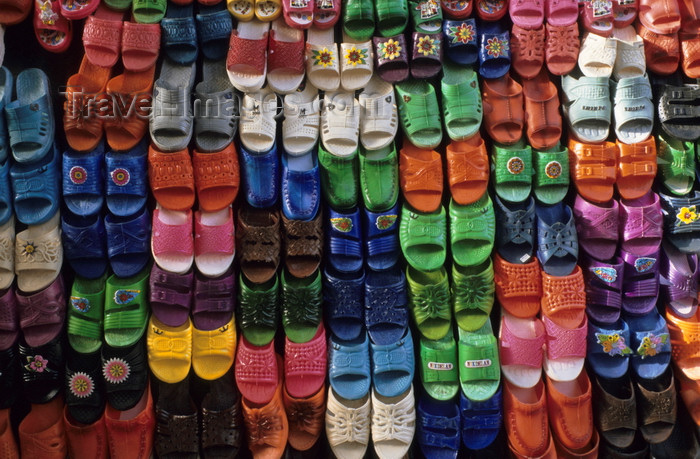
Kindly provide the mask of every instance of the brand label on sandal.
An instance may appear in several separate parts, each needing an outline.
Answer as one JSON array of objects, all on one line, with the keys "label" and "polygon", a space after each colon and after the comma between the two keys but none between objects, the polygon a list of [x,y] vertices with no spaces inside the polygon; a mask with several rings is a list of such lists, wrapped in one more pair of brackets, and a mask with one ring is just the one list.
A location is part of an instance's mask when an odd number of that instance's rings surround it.
[{"label": "brand label on sandal", "polygon": [[464,366],[467,368],[481,368],[488,367],[492,365],[492,360],[490,359],[483,359],[479,360],[468,360],[464,362]]},{"label": "brand label on sandal", "polygon": [[640,273],[644,273],[650,270],[654,267],[656,260],[655,258],[645,257],[641,257],[635,260],[634,265],[635,269]]},{"label": "brand label on sandal", "polygon": [[641,111],[645,109],[645,105],[640,105],[638,106],[628,107],[624,107],[624,111],[629,112],[634,112]]},{"label": "brand label on sandal", "polygon": [[522,159],[518,157],[513,157],[508,160],[507,165],[507,170],[512,174],[517,175],[521,173],[525,168],[524,163]]},{"label": "brand label on sandal", "polygon": [[606,109],[606,107],[604,106],[588,106],[584,105],[583,107],[582,105],[582,110],[591,111],[602,111]]},{"label": "brand label on sandal", "polygon": [[114,296],[114,300],[116,304],[124,305],[130,303],[136,299],[140,295],[141,291],[132,289],[120,289],[115,292]]},{"label": "brand label on sandal", "polygon": [[452,363],[428,362],[428,368],[432,370],[441,371],[448,371],[453,369],[454,367]]},{"label": "brand label on sandal", "polygon": [[290,2],[290,6],[293,8],[306,8],[308,4],[309,0],[293,0]]},{"label": "brand label on sandal", "polygon": [[557,161],[550,161],[545,167],[545,172],[547,176],[551,179],[556,179],[561,175],[562,169],[561,164]]},{"label": "brand label on sandal", "polygon": [[616,281],[617,277],[617,272],[614,268],[608,267],[596,267],[594,268],[590,268],[593,273],[602,280],[607,283],[611,283]]},{"label": "brand label on sandal", "polygon": [[89,311],[91,307],[90,301],[86,298],[71,296],[70,298],[71,304],[73,308],[80,312],[84,313]]}]

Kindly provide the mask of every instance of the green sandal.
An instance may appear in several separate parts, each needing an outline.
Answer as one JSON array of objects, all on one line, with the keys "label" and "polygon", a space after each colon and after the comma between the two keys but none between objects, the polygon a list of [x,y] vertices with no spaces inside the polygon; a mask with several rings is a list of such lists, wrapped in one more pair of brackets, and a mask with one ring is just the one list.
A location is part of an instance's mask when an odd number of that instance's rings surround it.
[{"label": "green sandal", "polygon": [[370,40],[374,34],[375,26],[374,8],[372,0],[344,0],[342,9],[343,11],[343,31],[350,37],[355,40],[362,42]]},{"label": "green sandal", "polygon": [[133,0],[132,14],[137,22],[148,24],[158,23],[165,17],[167,6],[167,0]]},{"label": "green sandal", "polygon": [[495,288],[493,264],[490,257],[480,265],[471,267],[461,267],[455,263],[452,267],[452,276],[451,295],[454,315],[459,328],[472,332],[481,328],[489,319],[494,303]]},{"label": "green sandal", "polygon": [[357,151],[346,157],[335,156],[325,150],[319,141],[318,148],[318,158],[320,167],[321,185],[322,192],[326,201],[333,209],[338,210],[349,209],[357,206],[358,196],[358,155]]},{"label": "green sandal", "polygon": [[465,331],[458,327],[459,338],[458,349],[458,355],[460,379],[460,385],[465,396],[469,399],[476,402],[488,400],[497,392],[500,382],[500,369],[498,343],[489,320],[485,322],[484,326],[473,332]]},{"label": "green sandal", "polygon": [[422,383],[424,388],[428,394],[436,400],[447,401],[456,396],[459,390],[459,374],[457,368],[457,349],[453,334],[449,333],[440,340],[432,340],[420,337],[420,354],[421,364],[419,370]]},{"label": "green sandal", "polygon": [[377,22],[377,27],[379,35],[383,37],[389,37],[403,33],[407,25],[409,16],[407,0],[376,0],[375,6]]},{"label": "green sandal", "polygon": [[672,193],[676,195],[685,195],[689,193],[694,185],[696,160],[695,155],[695,146],[693,142],[685,142],[660,134],[658,138],[657,163],[661,179],[666,188]]},{"label": "green sandal", "polygon": [[105,296],[105,283],[108,277],[106,273],[98,279],[87,279],[76,276],[74,280],[69,301],[67,332],[69,343],[74,350],[83,354],[89,354],[97,351],[102,346],[102,339]]},{"label": "green sandal", "polygon": [[423,149],[434,149],[442,142],[442,129],[440,112],[436,94],[432,85],[426,81],[412,79],[405,82],[399,83],[395,87],[398,96],[397,100],[402,130],[412,144]]},{"label": "green sandal", "polygon": [[285,333],[289,340],[295,343],[305,343],[311,341],[315,336],[322,319],[322,309],[321,272],[317,269],[315,274],[305,278],[297,278],[288,273],[286,269],[281,273],[282,293],[281,311],[282,315],[282,321]]},{"label": "green sandal", "polygon": [[455,141],[467,140],[479,131],[483,117],[482,100],[476,72],[472,69],[456,65],[448,62],[443,62],[443,77],[441,82],[442,104],[445,128],[449,137]]},{"label": "green sandal", "polygon": [[449,204],[450,226],[450,246],[454,263],[463,266],[470,266],[479,265],[489,258],[494,246],[496,226],[494,208],[488,192],[485,192],[479,200],[467,205],[460,205],[451,199]]},{"label": "green sandal", "polygon": [[107,344],[112,347],[127,347],[136,343],[143,335],[147,326],[149,309],[148,304],[148,283],[151,267],[148,266],[132,277],[120,278],[115,275],[110,276],[106,281],[105,296],[104,325],[104,337]]},{"label": "green sandal", "polygon": [[569,165],[568,148],[558,145],[550,149],[533,152],[535,173],[534,186],[534,193],[537,199],[544,204],[551,205],[555,204],[563,200],[568,192],[569,188]]},{"label": "green sandal", "polygon": [[411,209],[404,203],[402,209],[400,227],[400,245],[404,256],[409,265],[420,271],[436,271],[442,267],[446,259],[447,224],[444,206],[440,206],[437,212],[429,213],[419,213]]},{"label": "green sandal", "polygon": [[452,327],[450,301],[450,289],[446,270],[442,266],[438,271],[428,272],[421,271],[409,266],[406,271],[406,276],[408,287],[408,294],[409,306],[418,329],[422,336],[431,340],[439,340],[449,333]]},{"label": "green sandal", "polygon": [[257,284],[250,282],[242,272],[239,279],[238,299],[239,303],[237,310],[238,316],[237,320],[244,338],[255,346],[266,346],[274,339],[278,326],[278,290],[279,284],[277,275],[263,284]]},{"label": "green sandal", "polygon": [[529,196],[531,192],[533,171],[532,164],[532,151],[530,145],[525,145],[522,141],[518,143],[510,146],[494,143],[492,158],[492,170],[494,187],[497,194],[501,199],[513,203],[517,203],[525,201]]},{"label": "green sandal", "polygon": [[442,29],[442,24],[443,16],[440,1],[436,0],[422,0],[418,1],[409,1],[409,8],[411,12],[415,32],[433,34],[440,33]]},{"label": "green sandal", "polygon": [[370,212],[383,212],[392,208],[398,199],[399,185],[399,179],[398,156],[393,141],[388,147],[374,151],[368,151],[362,146],[359,156],[360,185],[365,206]]}]

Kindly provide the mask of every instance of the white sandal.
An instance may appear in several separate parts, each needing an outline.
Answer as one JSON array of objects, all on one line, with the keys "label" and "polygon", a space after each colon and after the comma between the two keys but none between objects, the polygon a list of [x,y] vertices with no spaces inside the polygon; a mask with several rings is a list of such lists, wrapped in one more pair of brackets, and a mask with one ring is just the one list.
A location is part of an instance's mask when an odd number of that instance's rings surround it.
[{"label": "white sandal", "polygon": [[348,37],[344,37],[344,41],[340,46],[340,75],[342,88],[347,91],[354,91],[364,87],[370,80],[373,74],[373,61],[372,42],[370,41],[355,43]]},{"label": "white sandal", "polygon": [[395,397],[385,397],[378,395],[373,387],[371,396],[372,404],[372,420],[371,431],[375,451],[380,459],[391,459],[402,458],[407,454],[413,440],[416,425],[415,401],[413,384],[405,393]]},{"label": "white sandal", "polygon": [[359,96],[359,102],[361,109],[360,140],[366,150],[379,150],[391,144],[397,134],[398,126],[398,115],[393,85],[376,76],[369,81],[364,90]]},{"label": "white sandal", "polygon": [[15,219],[12,215],[9,220],[4,224],[0,226],[0,291],[10,287],[15,277],[14,266],[15,240]]},{"label": "white sandal", "polygon": [[15,272],[17,276],[17,287],[24,292],[37,292],[47,287],[57,278],[60,273],[63,261],[63,253],[60,224],[60,212],[56,212],[53,217],[44,223],[30,226],[25,230],[16,235],[15,248]]},{"label": "white sandal", "polygon": [[[276,92],[281,94],[292,93],[303,83],[305,73],[302,53],[304,48],[304,31],[287,26],[283,19],[279,19],[273,22],[269,40],[267,81],[269,86]],[[298,70],[293,69],[298,66]]]},{"label": "white sandal", "polygon": [[235,88],[243,92],[251,92],[259,90],[265,84],[267,69],[267,55],[269,23],[256,20],[246,22],[239,22],[237,28],[231,33],[227,62],[227,70],[230,81]]},{"label": "white sandal", "polygon": [[364,458],[369,442],[370,428],[370,399],[368,393],[364,398],[357,400],[345,400],[336,395],[334,389],[329,389],[325,418],[326,433],[331,449],[336,457],[346,459],[360,459]]},{"label": "white sandal", "polygon": [[315,86],[320,89],[326,91],[334,91],[338,89],[340,85],[340,80],[338,46],[334,41],[334,28],[322,30],[313,27],[307,31],[306,56],[306,71],[308,80]]},{"label": "white sandal", "polygon": [[276,137],[277,97],[268,86],[260,91],[245,94],[242,101],[239,129],[240,140],[243,145],[248,151],[256,153],[263,153],[269,151],[274,145]]},{"label": "white sandal", "polygon": [[358,147],[359,140],[360,106],[353,93],[337,92],[325,94],[321,118],[321,137],[325,150],[336,156],[346,157],[355,153]]},{"label": "white sandal", "polygon": [[301,155],[311,150],[318,140],[320,125],[320,103],[318,89],[313,86],[310,82],[307,82],[303,91],[293,93],[285,96],[283,105],[284,111],[284,119],[282,128],[284,149],[289,155]]},{"label": "white sandal", "polygon": [[617,43],[615,39],[611,38],[607,38],[590,32],[586,32],[581,43],[580,52],[578,58],[578,64],[582,73],[586,76],[591,77],[602,77],[609,78],[612,74],[614,63],[615,65],[617,50]]},{"label": "white sandal", "polygon": [[613,37],[617,42],[617,52],[613,70],[613,74],[616,80],[644,76],[646,73],[646,65],[643,40],[636,32],[634,26],[613,29]]}]

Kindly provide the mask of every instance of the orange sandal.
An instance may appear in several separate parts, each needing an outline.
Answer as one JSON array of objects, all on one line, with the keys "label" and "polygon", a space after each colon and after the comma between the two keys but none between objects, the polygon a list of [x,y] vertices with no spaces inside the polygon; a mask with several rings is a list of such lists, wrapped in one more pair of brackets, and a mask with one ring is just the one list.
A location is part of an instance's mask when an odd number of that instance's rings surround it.
[{"label": "orange sandal", "polygon": [[536,458],[548,457],[547,452],[554,449],[549,429],[547,407],[544,384],[541,379],[533,388],[523,389],[513,385],[509,381],[504,381],[503,397],[504,423],[510,449],[518,457]]},{"label": "orange sandal", "polygon": [[190,155],[187,149],[171,153],[164,153],[151,144],[149,148],[148,161],[148,171],[150,186],[154,197],[161,206],[169,210],[184,211],[191,209],[195,199],[195,187],[192,162]]},{"label": "orange sandal", "polygon": [[562,120],[559,108],[560,104],[557,89],[549,77],[547,71],[543,69],[540,73],[530,80],[524,80],[522,85],[524,98],[527,123],[527,136],[530,144],[534,150],[546,150],[554,147],[559,144],[562,132]]},{"label": "orange sandal", "polygon": [[671,339],[672,351],[672,359],[677,369],[688,378],[692,380],[700,380],[700,322],[697,314],[689,319],[682,319],[677,317],[667,308],[666,315],[667,323]]},{"label": "orange sandal", "polygon": [[136,146],[146,134],[148,130],[148,115],[152,100],[151,95],[155,73],[155,66],[145,71],[141,72],[124,71],[124,73],[113,78],[108,83],[106,89],[108,95],[110,108],[107,114],[108,116],[104,124],[107,140],[111,148],[118,151],[127,151]]},{"label": "orange sandal", "polygon": [[657,170],[657,161],[656,142],[653,136],[644,141],[634,144],[624,144],[618,140],[617,143],[619,150],[619,162],[616,183],[618,191],[622,198],[630,200],[640,198],[649,192],[656,176]]},{"label": "orange sandal", "polygon": [[64,403],[62,397],[58,396],[46,404],[32,404],[30,413],[22,421],[19,426],[19,433],[21,457],[30,458],[55,459],[66,459],[68,452],[66,436],[63,420],[63,413]]},{"label": "orange sandal", "polygon": [[515,144],[521,139],[525,117],[523,105],[524,104],[522,87],[507,74],[500,78],[490,80],[486,79],[482,80],[483,124],[491,138],[496,142],[507,145]]},{"label": "orange sandal", "polygon": [[220,152],[211,153],[193,152],[193,162],[195,182],[200,209],[207,212],[214,212],[225,208],[233,203],[237,196],[240,185],[240,172],[237,154],[234,146],[232,142]]},{"label": "orange sandal", "polygon": [[420,212],[429,213],[435,212],[440,206],[442,197],[443,185],[443,178],[442,163],[440,154],[433,150],[418,148],[406,140],[400,152],[400,187],[405,200],[415,209]]},{"label": "orange sandal", "polygon": [[585,285],[581,268],[577,265],[573,272],[566,276],[551,276],[542,269],[542,287],[543,293],[541,301],[542,313],[550,319],[556,324],[566,329],[571,330],[578,328],[584,320],[585,314],[586,302]]},{"label": "orange sandal", "polygon": [[606,142],[599,144],[589,144],[580,142],[570,136],[569,144],[570,166],[571,175],[578,192],[585,199],[598,203],[607,203],[613,196],[613,185],[616,180],[618,148],[614,143]]},{"label": "orange sandal", "polygon": [[539,262],[534,257],[529,263],[521,264],[509,263],[496,253],[493,260],[494,268],[495,288],[498,301],[505,310],[516,317],[523,318],[530,318],[536,316],[540,310],[540,300],[542,296],[541,273]]},{"label": "orange sandal", "polygon": [[0,458],[5,459],[10,459],[19,457],[19,451],[16,439],[15,439],[10,422],[10,408],[6,409],[0,410]]},{"label": "orange sandal", "polygon": [[67,406],[64,409],[63,417],[66,433],[69,453],[70,457],[89,457],[93,459],[109,459],[109,453],[104,413],[98,420],[91,424],[86,425],[75,422],[70,418]]},{"label": "orange sandal", "polygon": [[479,200],[487,190],[489,179],[489,163],[488,156],[484,141],[478,133],[463,141],[454,141],[446,146],[447,171],[449,186],[452,197],[457,204],[466,205],[473,203]]}]

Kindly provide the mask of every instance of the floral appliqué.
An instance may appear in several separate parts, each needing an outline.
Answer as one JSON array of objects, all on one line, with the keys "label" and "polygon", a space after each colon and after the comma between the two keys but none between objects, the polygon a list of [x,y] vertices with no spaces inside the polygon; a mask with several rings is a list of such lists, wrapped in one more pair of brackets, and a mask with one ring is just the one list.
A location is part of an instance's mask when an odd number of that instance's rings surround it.
[{"label": "floral appliqu\u00e9", "polygon": [[523,160],[518,157],[513,157],[508,160],[507,165],[507,170],[512,174],[517,175],[524,171],[525,166]]},{"label": "floral appliqu\u00e9", "polygon": [[114,299],[115,303],[121,305],[128,304],[135,300],[139,295],[141,293],[140,290],[130,289],[118,289],[114,295]]},{"label": "floral appliqu\u00e9", "polygon": [[333,51],[329,50],[325,47],[320,50],[313,50],[312,53],[314,61],[314,65],[319,65],[325,68],[334,65],[334,55]]},{"label": "floral appliqu\u00e9", "polygon": [[383,43],[378,46],[378,50],[381,58],[389,60],[393,60],[399,57],[402,50],[402,48],[397,40],[390,39]]},{"label": "floral appliqu\u00e9", "polygon": [[346,63],[354,67],[361,64],[366,64],[366,60],[369,53],[367,48],[361,48],[359,49],[354,46],[345,52]]},{"label": "floral appliqu\u00e9", "polygon": [[463,23],[458,26],[450,27],[449,30],[450,34],[452,37],[452,43],[458,43],[467,44],[473,41],[475,36],[475,32],[474,27],[470,24]]},{"label": "floral appliqu\u00e9", "polygon": [[676,216],[678,221],[676,222],[676,226],[680,226],[682,224],[689,224],[694,222],[698,220],[699,216],[697,212],[696,206],[692,206],[688,207],[682,207]]},{"label": "floral appliqu\u00e9", "polygon": [[435,39],[430,37],[426,35],[419,38],[418,42],[416,46],[419,53],[425,56],[436,55],[438,51],[438,46],[440,43],[439,39]]},{"label": "floral appliqu\u00e9", "polygon": [[391,228],[395,223],[397,219],[397,215],[382,215],[377,218],[375,223],[378,230],[385,230]]},{"label": "floral appliqu\u00e9", "polygon": [[37,246],[35,245],[33,241],[26,241],[22,247],[22,255],[26,256],[30,258],[34,255],[37,250]]},{"label": "floral appliqu\u00e9", "polygon": [[28,371],[37,373],[52,372],[48,367],[49,361],[39,354],[34,356],[26,356],[27,362],[23,367]]},{"label": "floral appliqu\u00e9", "polygon": [[48,25],[55,25],[56,21],[59,19],[59,15],[53,11],[52,4],[50,1],[44,1],[40,2],[39,11],[39,18],[43,24]]},{"label": "floral appliqu\u00e9", "polygon": [[462,11],[466,10],[469,5],[469,1],[465,0],[454,0],[452,1],[445,1],[442,3],[446,6],[445,7],[455,11]]},{"label": "floral appliqu\u00e9", "polygon": [[505,0],[484,0],[479,3],[479,7],[483,13],[493,14],[503,9],[505,5]]},{"label": "floral appliqu\u00e9", "polygon": [[330,218],[331,224],[336,230],[345,233],[349,232],[353,229],[353,224],[351,219],[346,217],[340,217],[336,218]]},{"label": "floral appliqu\u00e9", "polygon": [[70,299],[71,304],[74,309],[82,313],[88,312],[91,307],[89,300],[87,298],[71,296]]},{"label": "floral appliqu\u00e9", "polygon": [[669,341],[669,333],[663,333],[656,335],[652,333],[648,333],[642,340],[637,350],[637,354],[641,356],[642,359],[655,356],[661,350],[661,346]]},{"label": "floral appliqu\u00e9", "polygon": [[505,56],[509,49],[509,45],[508,40],[502,39],[498,37],[494,37],[487,40],[485,47],[488,55],[494,58]]},{"label": "floral appliqu\u00e9", "polygon": [[617,355],[622,356],[633,353],[627,345],[624,338],[618,333],[608,334],[600,333],[596,333],[597,343],[603,347],[603,351],[611,356],[615,356]]},{"label": "floral appliqu\u00e9", "polygon": [[71,392],[75,397],[80,398],[85,398],[90,396],[94,391],[94,382],[92,377],[82,372],[76,372],[70,379],[69,384],[69,388]]},{"label": "floral appliqu\u00e9", "polygon": [[124,186],[128,184],[130,180],[130,175],[129,171],[123,168],[119,168],[114,170],[110,173],[113,182],[118,186]]},{"label": "floral appliqu\u00e9", "polygon": [[112,384],[119,384],[125,381],[130,376],[130,367],[128,363],[122,359],[116,358],[112,358],[105,362],[103,369],[103,375],[106,381]]},{"label": "floral appliqu\u00e9", "polygon": [[77,185],[80,185],[85,183],[87,179],[88,175],[86,169],[80,166],[73,166],[70,170],[70,178],[71,182]]},{"label": "floral appliqu\u00e9", "polygon": [[557,161],[550,161],[545,167],[545,173],[550,179],[554,179],[559,178],[562,172],[562,168],[561,164]]}]

